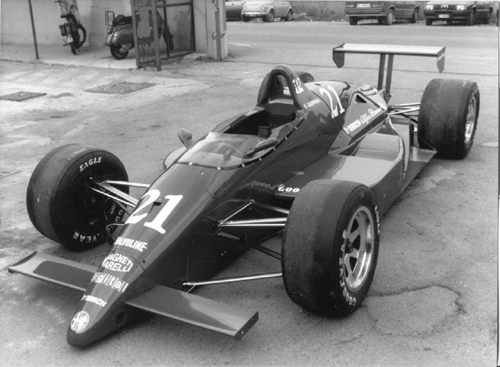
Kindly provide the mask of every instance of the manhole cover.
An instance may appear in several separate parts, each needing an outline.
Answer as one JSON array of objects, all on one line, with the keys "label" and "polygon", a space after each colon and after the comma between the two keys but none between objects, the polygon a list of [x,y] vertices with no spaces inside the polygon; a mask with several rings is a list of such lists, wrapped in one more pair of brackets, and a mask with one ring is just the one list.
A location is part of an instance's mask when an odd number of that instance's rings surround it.
[{"label": "manhole cover", "polygon": [[97,93],[122,94],[126,94],[151,87],[156,84],[150,83],[138,83],[120,82],[120,83],[104,85],[89,89],[85,90],[88,92]]},{"label": "manhole cover", "polygon": [[23,101],[27,99],[33,98],[41,96],[46,95],[46,93],[38,93],[21,91],[12,94],[1,96],[0,97],[1,101],[2,100]]}]

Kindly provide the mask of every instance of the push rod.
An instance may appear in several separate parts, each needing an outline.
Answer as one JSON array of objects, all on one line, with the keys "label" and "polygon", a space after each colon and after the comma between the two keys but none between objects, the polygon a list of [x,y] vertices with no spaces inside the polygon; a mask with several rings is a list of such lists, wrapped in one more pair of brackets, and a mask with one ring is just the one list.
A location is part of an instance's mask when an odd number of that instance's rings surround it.
[{"label": "push rod", "polygon": [[258,274],[238,277],[226,278],[216,279],[207,281],[203,281],[195,282],[197,281],[189,282],[184,282],[182,286],[193,286],[191,287],[208,285],[223,284],[238,282],[245,281],[257,280],[273,278],[282,277],[282,272],[277,272],[275,273]]}]

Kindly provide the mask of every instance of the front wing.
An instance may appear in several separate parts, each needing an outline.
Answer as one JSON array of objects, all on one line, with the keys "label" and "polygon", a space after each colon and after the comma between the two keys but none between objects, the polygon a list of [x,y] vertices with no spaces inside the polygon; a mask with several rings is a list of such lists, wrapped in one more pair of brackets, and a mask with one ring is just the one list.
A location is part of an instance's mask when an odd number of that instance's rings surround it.
[{"label": "front wing", "polygon": [[[232,336],[237,339],[241,339],[246,333],[258,320],[258,313],[245,311],[233,306],[163,286],[157,286],[151,290],[137,297],[126,302],[128,306],[159,315],[164,316],[207,329]],[[79,291],[84,293],[98,267],[91,266],[42,253],[35,252],[16,264],[8,268],[8,272],[21,274]]]}]

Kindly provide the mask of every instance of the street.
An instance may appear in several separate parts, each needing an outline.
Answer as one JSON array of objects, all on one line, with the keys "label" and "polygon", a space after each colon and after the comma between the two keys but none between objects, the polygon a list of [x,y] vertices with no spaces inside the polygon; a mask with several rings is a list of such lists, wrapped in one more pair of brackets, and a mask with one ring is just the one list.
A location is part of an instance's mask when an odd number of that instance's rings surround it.
[{"label": "street", "polygon": [[[498,28],[493,25],[472,27],[400,23],[389,27],[370,25],[350,26],[346,23],[285,22],[227,22],[229,57],[224,63],[197,59],[165,65],[161,72],[0,61],[0,95],[22,91],[39,92],[47,95],[20,102],[0,100],[0,315],[0,359],[5,366],[81,365],[120,366],[186,365],[235,366],[494,366],[497,354],[498,100]],[[378,56],[347,55],[344,69],[337,69],[332,60],[332,48],[343,43],[408,44],[419,46],[446,46],[445,72],[439,75],[434,58],[395,57],[391,103],[419,102],[427,83],[437,77],[473,80],[478,84],[481,95],[478,127],[471,153],[462,161],[433,159],[381,220],[381,242],[376,274],[369,293],[361,308],[346,319],[326,318],[303,310],[288,298],[281,278],[198,288],[195,294],[260,313],[258,322],[241,341],[162,317],[147,317],[83,350],[66,344],[66,332],[81,293],[7,272],[7,268],[36,250],[97,266],[109,250],[108,244],[86,252],[72,252],[41,236],[31,224],[26,209],[26,186],[37,163],[54,147],[71,143],[103,148],[115,154],[124,163],[131,181],[149,183],[161,173],[164,156],[182,145],[176,135],[182,127],[193,132],[195,140],[220,122],[253,108],[262,79],[277,64],[286,64],[295,69],[310,72],[316,80],[336,79],[376,85],[378,70]],[[280,263],[250,249],[219,277],[280,271]],[[112,91],[110,85],[122,82],[134,83],[142,88],[129,93]],[[268,246],[280,251],[281,237],[271,240]],[[139,198],[141,190],[134,189],[132,195]]]}]

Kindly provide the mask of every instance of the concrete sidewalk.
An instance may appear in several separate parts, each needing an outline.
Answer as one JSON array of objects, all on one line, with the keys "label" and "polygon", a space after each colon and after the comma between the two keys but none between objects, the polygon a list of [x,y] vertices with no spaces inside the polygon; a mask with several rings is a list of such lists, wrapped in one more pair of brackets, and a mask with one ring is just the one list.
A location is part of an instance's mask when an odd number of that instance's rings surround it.
[{"label": "concrete sidewalk", "polygon": [[[37,59],[34,45],[10,44],[2,44],[0,50],[0,61],[9,61],[33,63],[40,63],[50,65],[55,65],[79,67],[104,68],[122,70],[136,70],[135,49],[131,51],[126,59],[121,60],[117,60],[111,56],[109,47],[101,47],[83,46],[80,53],[76,55],[72,54],[70,48],[62,45],[38,45],[38,53],[39,59]],[[168,64],[177,64],[186,61],[194,60],[204,55],[197,53],[193,53],[183,57],[172,58],[167,61],[162,61],[162,71],[167,71]],[[157,71],[154,65],[150,68],[144,69]]]}]

